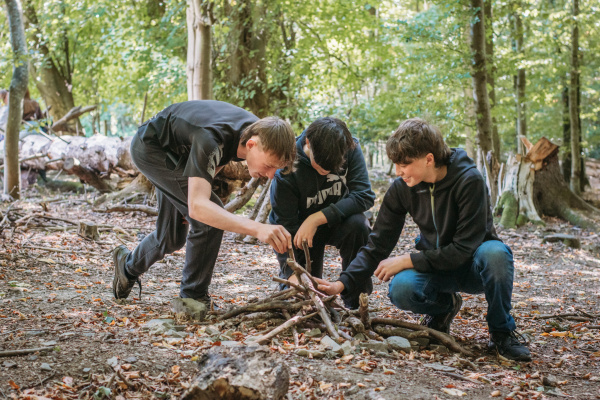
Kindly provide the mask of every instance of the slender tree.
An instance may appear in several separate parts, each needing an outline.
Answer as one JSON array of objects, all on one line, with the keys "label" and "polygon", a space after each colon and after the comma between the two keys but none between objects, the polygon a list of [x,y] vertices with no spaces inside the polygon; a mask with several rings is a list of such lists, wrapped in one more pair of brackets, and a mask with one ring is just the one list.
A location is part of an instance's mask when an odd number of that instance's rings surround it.
[{"label": "slender tree", "polygon": [[[524,154],[523,144],[519,137],[527,137],[526,104],[526,70],[521,66],[519,66],[515,79],[515,91],[517,122],[516,126],[517,140],[517,149],[520,154]],[[524,52],[523,48],[524,36],[524,31],[523,24],[520,13],[521,13],[521,4],[517,2],[516,7],[513,13],[514,25],[513,33],[514,31],[514,49],[517,55],[518,64],[520,64],[522,60]]]},{"label": "slender tree", "polygon": [[570,117],[571,139],[571,174],[570,187],[573,192],[577,194],[581,193],[580,187],[581,171],[581,159],[579,119],[578,94],[579,86],[579,30],[578,26],[579,4],[579,0],[573,0],[573,21],[571,47],[571,72],[569,92],[569,107]]},{"label": "slender tree", "polygon": [[487,79],[489,90],[490,111],[492,116],[492,148],[494,153],[500,158],[501,151],[500,136],[499,136],[497,120],[494,111],[496,104],[495,75],[497,70],[494,58],[494,43],[493,20],[493,13],[492,0],[484,0],[484,14],[486,30],[486,52],[487,74]]},{"label": "slender tree", "polygon": [[212,8],[214,3],[210,0],[188,0],[187,15],[188,44],[187,57],[188,100],[212,99],[212,64],[211,60],[212,46]]},{"label": "slender tree", "polygon": [[22,6],[19,0],[5,0],[9,22],[14,64],[13,73],[9,93],[9,113],[6,132],[4,158],[4,194],[16,199],[20,198],[20,176],[19,153],[19,130],[21,123],[23,108],[23,99],[27,88],[28,80],[28,66],[26,40],[23,22]]},{"label": "slender tree", "polygon": [[[477,126],[479,146],[483,154],[490,185],[491,191],[492,204],[495,204],[497,196],[497,174],[493,167],[498,161],[498,155],[493,153],[492,142],[492,123],[488,90],[487,85],[487,74],[486,53],[485,48],[486,42],[485,38],[484,7],[483,0],[471,0],[471,5],[473,14],[473,18],[471,30],[471,48],[473,55],[472,72]],[[492,155],[489,159],[487,155]]]}]

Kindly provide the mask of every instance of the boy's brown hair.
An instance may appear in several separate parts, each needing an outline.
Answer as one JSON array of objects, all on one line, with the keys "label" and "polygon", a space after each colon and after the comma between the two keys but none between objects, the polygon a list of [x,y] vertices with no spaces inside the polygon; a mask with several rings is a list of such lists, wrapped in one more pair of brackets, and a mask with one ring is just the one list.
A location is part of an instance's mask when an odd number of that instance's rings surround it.
[{"label": "boy's brown hair", "polygon": [[272,154],[279,158],[284,165],[286,171],[290,169],[296,157],[296,147],[295,136],[292,128],[288,122],[277,117],[266,117],[255,122],[246,128],[241,135],[240,142],[242,145],[246,145],[247,141],[254,136],[258,136],[263,150]]},{"label": "boy's brown hair", "polygon": [[388,140],[386,146],[387,155],[394,164],[409,164],[416,159],[426,156],[429,153],[433,153],[436,168],[448,164],[451,153],[450,149],[444,141],[442,134],[438,127],[420,118],[411,118],[401,123],[397,129]]}]

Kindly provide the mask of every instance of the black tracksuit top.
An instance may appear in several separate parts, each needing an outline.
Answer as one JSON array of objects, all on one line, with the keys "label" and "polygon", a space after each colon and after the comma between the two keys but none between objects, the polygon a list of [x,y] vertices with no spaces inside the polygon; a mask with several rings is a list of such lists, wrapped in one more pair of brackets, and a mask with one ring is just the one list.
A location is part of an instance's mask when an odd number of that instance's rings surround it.
[{"label": "black tracksuit top", "polygon": [[373,229],[367,244],[338,279],[346,286],[344,293],[353,291],[357,283],[371,277],[381,261],[389,257],[397,243],[404,226],[406,214],[410,214],[420,230],[420,234],[416,241],[417,252],[409,254],[416,271],[429,273],[454,271],[470,265],[474,252],[484,242],[490,240],[499,240],[494,229],[490,204],[486,183],[476,166],[463,149],[452,149],[446,177],[434,184],[422,182],[414,187],[408,187],[401,178],[396,179],[386,193]]}]

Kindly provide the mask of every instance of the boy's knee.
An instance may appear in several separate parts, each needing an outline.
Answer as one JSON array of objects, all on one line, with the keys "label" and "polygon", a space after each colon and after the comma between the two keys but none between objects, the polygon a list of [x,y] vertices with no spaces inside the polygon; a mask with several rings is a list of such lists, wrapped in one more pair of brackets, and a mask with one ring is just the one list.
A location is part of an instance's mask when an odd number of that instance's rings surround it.
[{"label": "boy's knee", "polygon": [[403,272],[395,276],[390,283],[389,288],[389,293],[388,295],[392,303],[399,308],[405,310],[412,310],[413,299],[419,295],[420,290],[416,282],[409,276],[401,276],[410,271],[403,271]]},{"label": "boy's knee", "polygon": [[481,260],[487,271],[497,278],[501,279],[507,276],[512,276],[514,265],[513,257],[509,248],[503,243],[499,241],[488,241],[481,245],[477,252],[479,252],[478,256]]},{"label": "boy's knee", "polygon": [[355,214],[349,217],[346,221],[345,227],[349,232],[353,232],[357,237],[368,238],[371,231],[367,218],[361,213]]}]

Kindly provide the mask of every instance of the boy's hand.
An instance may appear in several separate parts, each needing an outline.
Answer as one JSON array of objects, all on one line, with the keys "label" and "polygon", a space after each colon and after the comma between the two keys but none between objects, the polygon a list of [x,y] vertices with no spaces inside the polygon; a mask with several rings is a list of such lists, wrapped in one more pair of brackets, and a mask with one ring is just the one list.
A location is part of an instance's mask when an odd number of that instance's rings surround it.
[{"label": "boy's hand", "polygon": [[404,254],[404,255],[383,260],[373,274],[382,281],[386,282],[390,280],[393,276],[406,269],[410,269],[414,268],[409,254]]},{"label": "boy's hand", "polygon": [[317,281],[318,285],[317,289],[329,295],[335,295],[341,293],[345,289],[344,285],[341,281],[329,282],[325,280],[315,277],[314,279]]},{"label": "boy's hand", "polygon": [[260,227],[256,235],[257,239],[270,245],[279,253],[287,253],[288,249],[292,247],[291,236],[289,232],[282,226],[278,225],[260,224]]},{"label": "boy's hand", "polygon": [[308,247],[313,247],[313,238],[315,234],[318,227],[323,224],[327,223],[326,216],[320,211],[307,217],[298,230],[294,238],[294,244],[296,248],[302,249],[302,244],[303,240],[307,240]]}]

